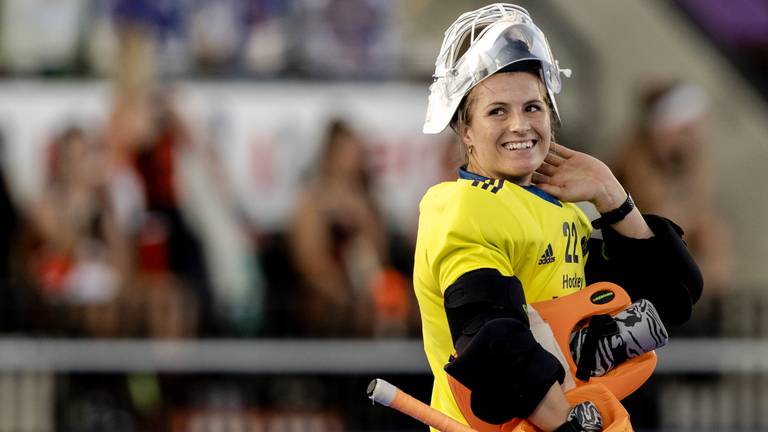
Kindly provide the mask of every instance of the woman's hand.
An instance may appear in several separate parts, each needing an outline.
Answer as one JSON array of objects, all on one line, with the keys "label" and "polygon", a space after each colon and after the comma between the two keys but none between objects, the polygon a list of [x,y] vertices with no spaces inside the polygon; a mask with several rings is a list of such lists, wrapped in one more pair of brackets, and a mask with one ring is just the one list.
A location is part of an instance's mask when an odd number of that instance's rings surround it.
[{"label": "woman's hand", "polygon": [[534,173],[532,179],[533,184],[562,201],[570,202],[587,201],[593,203],[599,212],[604,213],[619,207],[626,200],[627,195],[623,188],[611,171],[603,162],[587,154],[572,150],[553,142],[543,164]]},{"label": "woman's hand", "polygon": [[[593,203],[600,213],[605,213],[620,207],[627,198],[627,193],[608,167],[601,161],[589,155],[569,149],[553,142],[543,164],[534,173],[532,179],[533,184],[562,201],[570,202],[587,201]],[[633,238],[651,238],[653,234],[636,206],[624,219],[611,225],[613,229],[623,236]]]}]

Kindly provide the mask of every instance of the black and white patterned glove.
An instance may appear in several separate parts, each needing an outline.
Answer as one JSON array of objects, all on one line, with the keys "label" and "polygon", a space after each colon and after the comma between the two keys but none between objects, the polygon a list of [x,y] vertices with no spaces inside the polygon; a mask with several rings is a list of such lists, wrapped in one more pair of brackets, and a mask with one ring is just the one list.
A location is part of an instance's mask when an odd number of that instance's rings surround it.
[{"label": "black and white patterned glove", "polygon": [[[602,376],[620,364],[629,359],[664,346],[668,341],[668,334],[653,304],[647,300],[641,299],[613,317],[617,328],[614,334],[606,335],[600,337],[594,354],[595,358],[594,368],[590,371],[590,376]],[[571,335],[570,344],[571,352],[575,363],[579,365],[588,330],[584,328]]]},{"label": "black and white patterned glove", "polygon": [[603,423],[602,418],[596,406],[590,400],[579,404],[573,407],[570,412],[565,423],[555,430],[555,432],[598,432],[603,430]]}]

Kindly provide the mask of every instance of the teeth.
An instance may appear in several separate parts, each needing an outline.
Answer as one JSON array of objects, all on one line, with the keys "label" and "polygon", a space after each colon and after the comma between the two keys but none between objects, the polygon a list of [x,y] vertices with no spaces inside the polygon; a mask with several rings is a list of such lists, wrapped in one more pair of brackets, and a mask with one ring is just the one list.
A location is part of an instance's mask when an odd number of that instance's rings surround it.
[{"label": "teeth", "polygon": [[510,142],[503,144],[503,147],[508,150],[513,150],[528,149],[532,147],[533,147],[533,141],[531,140],[527,140],[529,141],[517,142],[512,143]]}]

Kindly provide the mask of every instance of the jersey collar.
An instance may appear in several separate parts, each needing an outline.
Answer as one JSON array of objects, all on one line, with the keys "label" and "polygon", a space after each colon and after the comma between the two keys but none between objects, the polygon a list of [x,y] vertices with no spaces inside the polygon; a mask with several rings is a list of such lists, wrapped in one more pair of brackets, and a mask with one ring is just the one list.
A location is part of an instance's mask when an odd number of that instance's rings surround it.
[{"label": "jersey collar", "polygon": [[[533,185],[525,186],[518,186],[549,202],[558,206],[562,207],[562,203],[558,199],[539,188]],[[483,182],[491,180],[490,178],[468,171],[465,166],[461,166],[458,171],[459,179],[474,180]]]},{"label": "jersey collar", "polygon": [[466,166],[462,166],[458,169],[459,179],[474,180],[485,181],[490,180],[490,179],[481,175],[471,172],[466,169]]}]

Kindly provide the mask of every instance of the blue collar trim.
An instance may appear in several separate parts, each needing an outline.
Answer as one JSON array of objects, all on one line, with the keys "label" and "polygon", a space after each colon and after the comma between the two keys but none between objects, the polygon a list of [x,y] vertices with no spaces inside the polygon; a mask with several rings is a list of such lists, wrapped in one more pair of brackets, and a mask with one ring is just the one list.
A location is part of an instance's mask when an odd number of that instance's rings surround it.
[{"label": "blue collar trim", "polygon": [[458,171],[459,177],[461,179],[472,180],[485,181],[490,180],[489,178],[470,172],[465,168],[467,167],[461,166]]},{"label": "blue collar trim", "polygon": [[[550,203],[561,207],[564,205],[556,198],[543,190],[533,185],[525,186],[521,186],[517,185]],[[483,182],[491,180],[491,179],[475,173],[468,171],[464,165],[458,169],[459,178],[461,179],[482,181]]]}]

